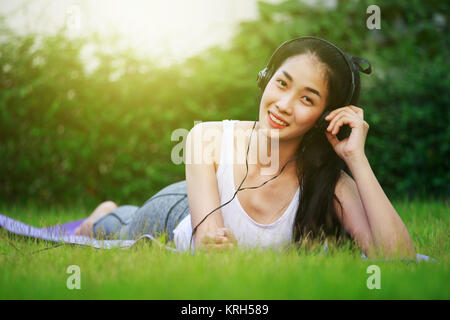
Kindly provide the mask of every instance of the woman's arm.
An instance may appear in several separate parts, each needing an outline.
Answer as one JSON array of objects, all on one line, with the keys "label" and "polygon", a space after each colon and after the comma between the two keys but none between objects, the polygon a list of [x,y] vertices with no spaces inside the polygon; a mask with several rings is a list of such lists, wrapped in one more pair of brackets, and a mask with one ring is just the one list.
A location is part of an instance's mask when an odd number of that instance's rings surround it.
[{"label": "woman's arm", "polygon": [[[219,122],[208,122],[195,125],[190,131],[186,140],[186,180],[187,186],[188,202],[191,213],[191,221],[193,229],[202,221],[205,216],[216,208],[220,206],[220,201],[218,189],[218,184],[215,171],[213,155],[204,152],[214,146],[216,161],[220,154],[221,136],[219,126],[223,125]],[[229,236],[229,230],[225,233],[221,230],[225,229],[221,209],[218,209],[204,220],[195,232],[194,239],[194,243],[195,249],[201,248],[214,249],[223,249],[231,239]],[[213,141],[208,143],[204,142],[208,138],[214,137]]]},{"label": "woman's arm", "polygon": [[366,156],[362,155],[348,162],[349,168],[354,178],[364,208],[367,216],[376,250],[385,257],[399,257],[416,258],[416,254],[413,242],[408,232],[406,227],[384,192],[373,172]]},{"label": "woman's arm", "polygon": [[[351,172],[355,181],[359,196],[366,215],[371,232],[375,249],[377,253],[385,257],[403,257],[416,258],[416,255],[413,242],[404,224],[388,199],[375,176],[365,155],[364,146],[369,127],[368,123],[364,120],[364,113],[362,109],[352,105],[342,107],[334,110],[324,119],[330,121],[326,132],[326,136],[336,153],[345,161]],[[341,141],[337,139],[336,135],[339,131],[340,127],[346,124],[352,129],[350,136]]]},{"label": "woman's arm", "polygon": [[339,220],[345,229],[362,250],[368,258],[374,258],[374,242],[371,229],[355,182],[348,174],[341,170],[341,176],[335,188],[335,194],[338,200],[334,199],[334,206]]}]

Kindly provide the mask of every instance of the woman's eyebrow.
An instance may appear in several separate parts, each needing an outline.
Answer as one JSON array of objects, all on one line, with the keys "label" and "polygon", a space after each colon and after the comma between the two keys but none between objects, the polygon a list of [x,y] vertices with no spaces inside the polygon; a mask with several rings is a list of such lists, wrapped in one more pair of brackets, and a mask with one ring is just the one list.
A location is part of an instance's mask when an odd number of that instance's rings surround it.
[{"label": "woman's eyebrow", "polygon": [[[314,94],[315,94],[321,98],[320,93],[316,90],[312,88],[309,87],[305,87],[305,89],[309,91]],[[286,71],[282,70],[283,74],[292,82],[293,80],[292,76],[288,73]]]},{"label": "woman's eyebrow", "polygon": [[293,80],[289,73],[287,73],[287,72],[283,70],[284,71],[282,71],[287,78],[292,82]]}]

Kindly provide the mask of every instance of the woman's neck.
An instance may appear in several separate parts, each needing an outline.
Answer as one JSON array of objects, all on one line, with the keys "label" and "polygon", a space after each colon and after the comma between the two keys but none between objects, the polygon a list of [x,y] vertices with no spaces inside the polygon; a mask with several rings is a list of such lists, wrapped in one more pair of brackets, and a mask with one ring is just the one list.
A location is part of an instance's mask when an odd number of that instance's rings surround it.
[{"label": "woman's neck", "polygon": [[[267,175],[274,175],[278,174],[285,164],[290,160],[296,157],[298,148],[302,138],[283,140],[285,139],[279,139],[278,135],[269,136],[263,132],[267,130],[260,130],[259,122],[257,122],[251,137],[251,144],[249,152],[249,158],[251,157],[251,164],[255,164],[261,173]],[[288,171],[295,173],[296,169],[295,160],[287,164],[283,172],[283,174]],[[247,144],[246,151],[248,146],[248,140]]]}]

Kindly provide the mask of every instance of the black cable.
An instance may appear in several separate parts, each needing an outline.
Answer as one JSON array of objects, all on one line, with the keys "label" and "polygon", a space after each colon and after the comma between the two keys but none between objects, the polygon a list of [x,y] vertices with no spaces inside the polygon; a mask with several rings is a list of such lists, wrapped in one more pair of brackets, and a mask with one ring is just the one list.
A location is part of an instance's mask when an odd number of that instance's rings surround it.
[{"label": "black cable", "polygon": [[[41,249],[34,251],[28,254],[34,254],[43,251],[55,248],[63,245],[65,243],[61,243],[56,245],[51,246]],[[15,246],[13,242],[9,241],[10,240],[2,236],[0,236],[0,238],[5,239],[10,246],[11,246],[17,251],[22,254],[25,253],[19,249]]]},{"label": "black cable", "polygon": [[31,254],[33,254],[44,251],[56,248],[65,244],[66,243],[62,243],[52,246],[37,250],[30,253]]}]

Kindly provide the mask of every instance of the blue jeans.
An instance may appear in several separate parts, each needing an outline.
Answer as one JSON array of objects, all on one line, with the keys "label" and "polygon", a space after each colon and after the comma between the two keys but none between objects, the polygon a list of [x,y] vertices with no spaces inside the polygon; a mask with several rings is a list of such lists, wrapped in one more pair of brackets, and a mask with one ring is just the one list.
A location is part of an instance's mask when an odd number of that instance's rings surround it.
[{"label": "blue jeans", "polygon": [[185,217],[190,214],[186,188],[186,180],[171,184],[158,192],[149,199],[140,207],[132,205],[124,205],[117,208],[97,221],[93,226],[94,232],[94,237],[98,239],[136,239],[143,234],[150,234],[157,237],[167,232],[167,241],[173,241],[174,236],[173,231],[178,224]]}]

